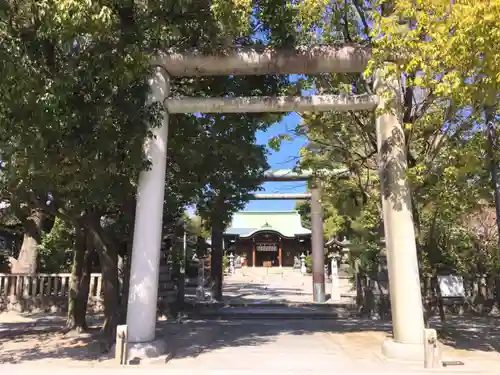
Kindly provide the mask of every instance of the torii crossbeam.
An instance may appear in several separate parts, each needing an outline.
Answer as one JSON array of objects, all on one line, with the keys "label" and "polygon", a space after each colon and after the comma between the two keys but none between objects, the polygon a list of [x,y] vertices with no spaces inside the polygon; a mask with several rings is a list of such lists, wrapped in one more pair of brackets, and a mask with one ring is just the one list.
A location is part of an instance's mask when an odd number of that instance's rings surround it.
[{"label": "torii crossbeam", "polygon": [[[189,112],[198,111],[208,113],[269,111],[276,112],[315,110],[320,111],[375,110],[384,225],[388,260],[394,340],[387,340],[382,349],[384,355],[398,359],[421,359],[423,355],[423,313],[410,194],[405,175],[406,169],[405,140],[396,103],[401,99],[399,78],[394,73],[398,69],[388,69],[388,74],[380,70],[375,74],[374,85],[376,97],[348,95],[336,97],[305,99],[301,97],[281,98],[170,98],[170,76],[253,75],[278,74],[363,73],[371,54],[370,50],[358,45],[345,45],[340,47],[330,46],[284,50],[262,49],[233,50],[223,55],[205,55],[195,52],[181,54],[170,51],[160,54],[152,59],[154,73],[150,80],[151,91],[149,102],[160,102],[165,108],[162,126],[150,129],[153,137],[147,139],[145,150],[146,156],[152,163],[151,169],[141,172],[138,186],[127,316],[130,358],[158,354],[165,350],[163,340],[154,341],[155,337],[160,252],[162,236],[162,225],[169,114],[175,112]],[[312,203],[316,200],[312,189]]]}]

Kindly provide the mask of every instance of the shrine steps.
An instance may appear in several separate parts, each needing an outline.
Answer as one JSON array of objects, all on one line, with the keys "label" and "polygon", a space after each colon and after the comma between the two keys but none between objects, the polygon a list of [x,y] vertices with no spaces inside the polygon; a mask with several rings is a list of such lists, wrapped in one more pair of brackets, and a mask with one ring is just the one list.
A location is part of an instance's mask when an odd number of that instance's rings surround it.
[{"label": "shrine steps", "polygon": [[211,304],[196,304],[187,315],[197,318],[212,319],[301,319],[305,318],[320,319],[338,319],[359,316],[357,307],[351,304],[332,303],[324,304],[306,303],[298,304],[276,303],[223,304],[219,303]]}]

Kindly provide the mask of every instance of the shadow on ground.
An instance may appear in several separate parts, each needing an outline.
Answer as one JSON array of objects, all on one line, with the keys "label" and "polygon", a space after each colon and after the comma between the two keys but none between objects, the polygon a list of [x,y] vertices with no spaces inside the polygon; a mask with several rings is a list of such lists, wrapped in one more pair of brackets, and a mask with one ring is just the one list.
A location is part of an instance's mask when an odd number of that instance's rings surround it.
[{"label": "shadow on ground", "polygon": [[0,364],[12,364],[49,359],[68,359],[80,361],[98,360],[102,355],[102,341],[98,340],[100,328],[99,319],[89,319],[89,331],[84,334],[78,334],[74,332],[67,332],[65,324],[65,318],[60,316],[53,316],[39,313],[35,314],[22,314],[22,322],[7,321],[0,320]]},{"label": "shadow on ground", "polygon": [[379,332],[385,337],[391,335],[391,325],[386,322],[377,322],[375,325],[372,321],[355,319],[335,320],[295,319],[291,320],[267,320],[189,321],[184,324],[165,326],[163,332],[168,337],[167,344],[172,358],[177,358],[195,357],[208,352],[230,347],[255,347],[274,342],[284,335],[302,336],[313,335],[317,333],[360,333]]},{"label": "shadow on ground", "polygon": [[436,322],[434,325],[437,330],[440,341],[444,344],[459,350],[493,352],[500,352],[500,322],[498,318],[488,317],[452,317],[447,319],[447,323],[443,326],[440,322]]},{"label": "shadow on ground", "polygon": [[[171,358],[181,358],[196,357],[202,354],[230,347],[255,347],[278,341],[282,335],[305,336],[325,332],[341,335],[344,345],[350,345],[350,339],[354,345],[372,345],[375,351],[384,339],[391,336],[391,323],[386,321],[377,321],[356,318],[324,320],[308,319],[286,320],[188,320],[181,324],[168,321],[158,321],[157,336],[165,338]],[[0,323],[0,363],[24,363],[32,361],[47,360],[91,361],[98,362],[110,360],[110,354],[103,356],[100,348],[96,347],[95,341],[98,326],[94,325],[88,335],[74,336],[63,334],[64,322],[38,318],[32,323]],[[443,343],[457,349],[472,351],[494,352],[500,350],[499,343],[500,335],[497,320],[481,318],[466,319],[454,317],[449,319],[445,331],[437,324],[433,324],[440,332],[440,336]]]},{"label": "shadow on ground", "polygon": [[271,300],[274,302],[290,302],[296,300],[300,300],[306,302],[310,302],[309,299],[312,299],[312,294],[304,291],[303,288],[297,287],[275,287],[269,288],[267,284],[257,283],[248,284],[244,283],[232,283],[224,287],[224,302],[252,302],[256,303],[261,302],[268,302]]},{"label": "shadow on ground", "polygon": [[[296,319],[294,320],[237,320],[233,321],[211,320],[190,320],[179,323],[164,321],[158,321],[157,336],[165,338],[170,358],[178,358],[195,357],[201,354],[228,347],[254,347],[273,342],[283,335],[306,336],[321,332],[363,332],[378,331],[389,336],[391,327],[388,322],[375,322],[355,319],[337,320]],[[69,337],[62,332],[63,324],[58,327],[53,325],[29,327],[24,326],[22,330],[15,327],[15,323],[9,323],[8,327],[13,329],[10,333],[5,330],[6,324],[0,325],[3,329],[0,339],[0,363],[24,363],[32,361],[44,360],[63,359],[74,361],[103,361],[111,359],[109,355],[104,357],[90,347],[95,340],[96,326],[89,334],[78,337]]]},{"label": "shadow on ground", "polygon": [[[302,303],[312,303],[313,299],[312,292],[305,291],[303,286],[291,287],[284,287],[272,285],[270,288],[268,284],[262,283],[252,283],[235,282],[224,286],[224,297],[223,302],[228,304],[232,303],[243,304],[279,303],[287,304]],[[325,287],[327,302],[331,302],[330,299],[331,283],[326,282]]]}]

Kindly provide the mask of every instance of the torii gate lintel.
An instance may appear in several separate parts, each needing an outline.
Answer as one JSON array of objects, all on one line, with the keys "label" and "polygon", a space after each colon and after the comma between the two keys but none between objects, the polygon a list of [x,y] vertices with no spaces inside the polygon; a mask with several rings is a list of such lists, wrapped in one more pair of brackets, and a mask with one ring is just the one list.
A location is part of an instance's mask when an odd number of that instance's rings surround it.
[{"label": "torii gate lintel", "polygon": [[399,79],[391,69],[389,75],[384,75],[382,71],[377,71],[374,82],[376,97],[357,97],[349,95],[338,97],[304,99],[300,97],[260,99],[208,98],[203,103],[201,98],[170,100],[170,76],[260,75],[267,74],[310,74],[335,72],[350,73],[361,73],[365,68],[370,57],[370,51],[362,46],[346,45],[341,47],[332,46],[279,51],[267,49],[260,51],[233,51],[223,56],[168,53],[153,57],[152,64],[156,67],[150,81],[151,93],[148,101],[162,103],[165,107],[162,126],[151,130],[154,136],[148,139],[145,149],[146,156],[152,163],[151,169],[141,172],[139,179],[131,267],[127,317],[129,344],[129,358],[159,352],[162,348],[151,349],[155,336],[160,252],[162,235],[162,224],[169,113],[168,108],[186,112],[197,110],[205,110],[210,113],[221,112],[252,112],[265,110],[285,112],[312,109],[316,111],[377,110],[376,118],[377,140],[379,155],[379,171],[382,188],[382,206],[387,252],[394,340],[387,340],[382,349],[385,355],[397,359],[422,359],[424,322],[410,193],[405,174],[406,165],[404,137],[399,113],[393,103],[401,99]]}]

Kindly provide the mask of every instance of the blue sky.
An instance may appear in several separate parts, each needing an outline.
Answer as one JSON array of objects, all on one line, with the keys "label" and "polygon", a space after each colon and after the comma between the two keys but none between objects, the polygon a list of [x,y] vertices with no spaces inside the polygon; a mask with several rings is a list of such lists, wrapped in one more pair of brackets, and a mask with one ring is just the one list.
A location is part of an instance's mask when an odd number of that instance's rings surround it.
[{"label": "blue sky", "polygon": [[[300,148],[304,146],[307,138],[294,135],[288,130],[293,130],[300,121],[300,116],[295,113],[291,113],[284,117],[282,121],[273,125],[265,132],[259,132],[257,135],[257,143],[266,145],[270,139],[280,134],[287,133],[293,137],[293,141],[283,141],[281,148],[279,152],[269,151],[268,158],[268,162],[272,170],[293,168],[297,164]],[[265,211],[288,210],[294,209],[296,203],[294,200],[258,201],[254,200],[249,202],[244,210],[249,211]],[[269,193],[282,192],[280,193],[306,192],[306,182],[267,182],[263,184],[264,189],[262,192]]]},{"label": "blue sky", "polygon": [[[299,137],[292,132],[302,119],[298,113],[291,113],[286,116],[280,122],[273,125],[265,132],[261,132],[257,133],[257,143],[266,145],[270,139],[278,135],[286,133],[292,137],[294,141],[283,141],[279,153],[269,150],[268,157],[268,161],[271,170],[282,169],[289,169],[295,167],[298,161],[299,151],[306,143],[306,137]],[[258,201],[254,200],[249,202],[245,207],[245,211],[266,211],[291,210],[295,208],[296,200],[276,200]],[[306,191],[306,181],[299,182],[267,182],[263,184],[264,190],[260,193],[273,193],[277,192],[286,193],[302,193]],[[309,90],[302,90],[301,96],[309,96],[314,94],[314,89]],[[298,75],[290,75],[291,82],[297,81],[301,76]]]},{"label": "blue sky", "polygon": [[[281,134],[288,134],[294,140],[290,141],[282,141],[280,150],[276,152],[268,148],[268,152],[267,159],[271,170],[282,169],[289,169],[294,168],[297,164],[300,150],[306,143],[306,137],[299,137],[294,132],[295,127],[300,123],[301,119],[300,115],[296,113],[288,113],[281,121],[270,126],[266,132],[257,132],[257,144],[267,145],[270,139]],[[263,201],[253,200],[248,203],[243,211],[272,211],[293,210],[296,204],[296,200],[269,200]],[[259,193],[301,193],[306,192],[306,181],[300,182],[267,182],[262,185],[264,189]],[[314,94],[314,89],[309,90],[302,90],[301,96],[309,96]],[[298,80],[300,75],[290,75],[291,82]],[[191,216],[196,210],[192,207],[188,207],[187,211]]]},{"label": "blue sky", "polygon": [[[257,133],[257,144],[267,145],[269,140],[278,135],[286,133],[293,137],[293,141],[283,141],[280,150],[276,152],[269,149],[267,157],[271,170],[293,168],[297,164],[300,148],[306,144],[306,138],[296,136],[291,132],[300,121],[300,116],[296,113],[291,113],[286,116],[278,123],[272,125],[267,131]],[[296,204],[296,200],[272,200],[264,201],[252,200],[246,206],[244,211],[266,211],[293,210]],[[301,193],[306,191],[306,182],[267,182],[263,184],[264,190],[260,191],[262,193],[272,193],[276,192],[287,193]],[[188,207],[187,212],[193,216],[195,211],[194,207]]]}]

